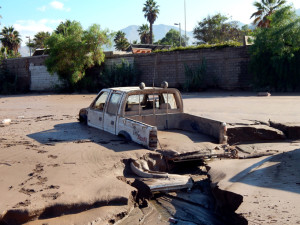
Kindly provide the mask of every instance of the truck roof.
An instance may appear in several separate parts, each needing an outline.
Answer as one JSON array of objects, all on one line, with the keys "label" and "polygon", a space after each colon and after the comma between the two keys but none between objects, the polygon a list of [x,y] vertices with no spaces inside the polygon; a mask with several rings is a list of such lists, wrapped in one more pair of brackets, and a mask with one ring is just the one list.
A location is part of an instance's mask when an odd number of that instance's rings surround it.
[{"label": "truck roof", "polygon": [[[132,86],[130,87],[121,87],[107,88],[109,89],[117,91],[120,91],[128,93],[129,92],[142,90],[137,86]],[[161,90],[164,88],[156,87],[145,87],[144,90]]]}]

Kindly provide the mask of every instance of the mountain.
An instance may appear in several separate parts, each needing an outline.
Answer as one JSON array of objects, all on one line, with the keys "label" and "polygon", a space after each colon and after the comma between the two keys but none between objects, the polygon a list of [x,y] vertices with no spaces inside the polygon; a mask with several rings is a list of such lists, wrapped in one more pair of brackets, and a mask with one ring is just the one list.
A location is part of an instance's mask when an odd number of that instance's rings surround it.
[{"label": "mountain", "polygon": [[[163,38],[170,29],[173,29],[178,30],[179,28],[174,26],[159,24],[161,25],[153,25],[154,41],[157,41]],[[126,38],[127,38],[129,42],[131,42],[135,40],[140,41],[140,39],[137,29],[138,31],[139,26],[135,25],[132,25],[120,30],[122,31],[126,34]],[[191,44],[194,42],[193,33],[192,31],[187,31],[187,37],[189,37],[189,44]],[[183,36],[185,31],[182,28],[181,33]]]},{"label": "mountain", "polygon": [[138,30],[137,32],[139,26],[135,25],[130,25],[132,26],[129,26],[123,29],[120,30],[126,34],[126,38],[127,38],[129,42],[132,42],[136,40],[139,42],[140,41],[139,38]]}]

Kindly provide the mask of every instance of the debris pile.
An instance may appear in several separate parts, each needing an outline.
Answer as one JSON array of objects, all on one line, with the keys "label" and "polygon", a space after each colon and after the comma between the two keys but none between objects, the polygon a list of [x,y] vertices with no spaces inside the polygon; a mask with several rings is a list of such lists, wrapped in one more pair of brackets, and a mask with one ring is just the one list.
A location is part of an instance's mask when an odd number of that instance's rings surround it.
[{"label": "debris pile", "polygon": [[[125,177],[119,177],[119,179],[136,188],[138,190],[132,195],[141,210],[144,208],[152,208],[160,214],[160,219],[166,222],[182,224],[246,224],[246,220],[242,217],[233,213],[242,201],[236,201],[235,207],[223,208],[231,206],[230,199],[231,193],[218,189],[217,185],[211,183],[207,170],[205,161],[212,158],[237,158],[237,152],[235,148],[231,149],[230,146],[225,145],[217,148],[212,153],[200,151],[180,154],[175,151],[169,150],[163,150],[159,153],[148,153],[138,159],[132,159],[124,160],[125,168],[124,173]],[[237,195],[239,200],[244,197]],[[130,214],[128,218],[133,218]],[[220,198],[219,201],[216,197]]]}]

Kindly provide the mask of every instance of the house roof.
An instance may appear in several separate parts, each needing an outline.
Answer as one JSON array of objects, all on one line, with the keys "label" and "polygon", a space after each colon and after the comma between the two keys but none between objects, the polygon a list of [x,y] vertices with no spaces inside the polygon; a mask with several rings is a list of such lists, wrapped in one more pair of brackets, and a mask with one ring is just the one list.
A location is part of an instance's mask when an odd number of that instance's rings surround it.
[{"label": "house roof", "polygon": [[131,44],[127,50],[128,51],[130,51],[135,54],[136,53],[149,53],[156,50],[170,49],[172,47],[169,45],[163,45],[147,44]]}]

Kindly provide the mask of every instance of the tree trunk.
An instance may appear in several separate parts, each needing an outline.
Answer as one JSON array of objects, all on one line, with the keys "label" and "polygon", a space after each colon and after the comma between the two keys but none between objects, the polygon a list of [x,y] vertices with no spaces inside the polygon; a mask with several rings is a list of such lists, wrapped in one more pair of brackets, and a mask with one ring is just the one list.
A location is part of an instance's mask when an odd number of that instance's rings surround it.
[{"label": "tree trunk", "polygon": [[153,36],[152,25],[154,24],[150,23],[150,44],[153,44]]}]

